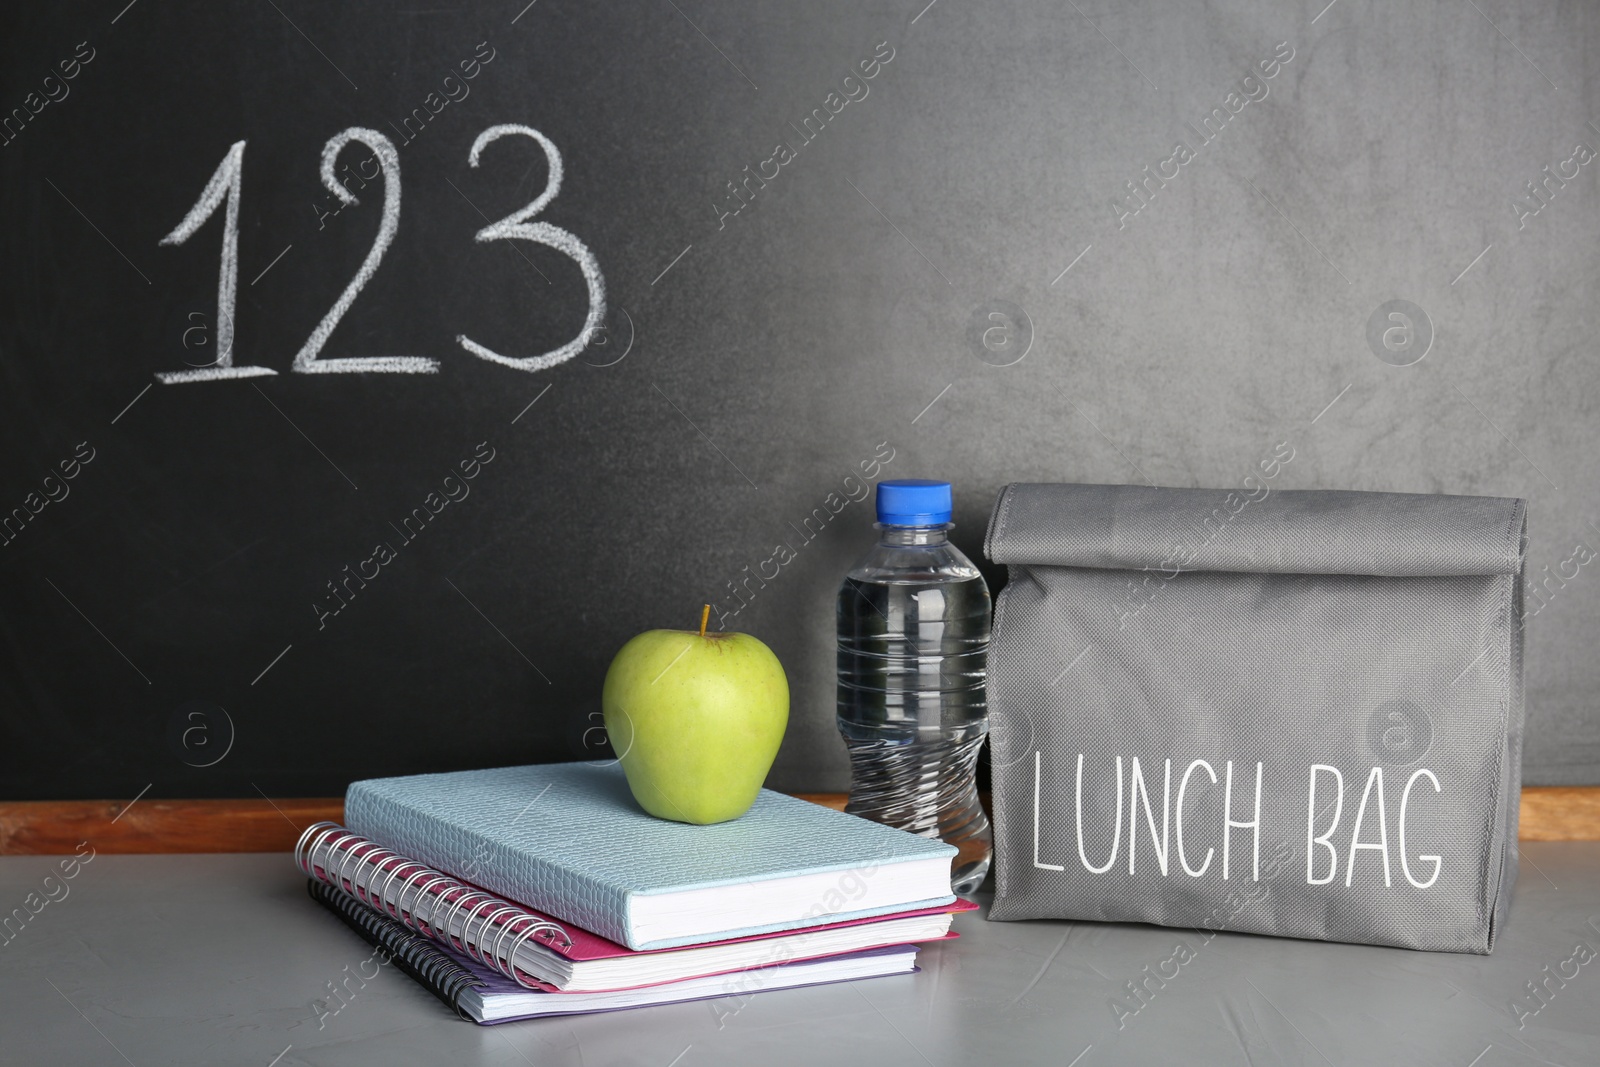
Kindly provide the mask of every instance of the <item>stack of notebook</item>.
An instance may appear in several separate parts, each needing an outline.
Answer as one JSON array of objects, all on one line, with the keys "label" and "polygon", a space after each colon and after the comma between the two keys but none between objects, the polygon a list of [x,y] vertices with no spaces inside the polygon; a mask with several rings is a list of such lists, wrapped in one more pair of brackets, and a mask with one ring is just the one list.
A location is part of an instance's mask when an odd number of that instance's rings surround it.
[{"label": "stack of notebook", "polygon": [[308,829],[296,847],[295,861],[311,879],[310,894],[461,1014],[481,1023],[719,997],[913,971],[918,943],[952,938],[952,915],[975,907],[948,891],[952,847],[765,790],[745,817],[709,827],[656,820],[637,806],[619,767],[555,764],[360,781],[348,787],[344,827],[322,822]]}]

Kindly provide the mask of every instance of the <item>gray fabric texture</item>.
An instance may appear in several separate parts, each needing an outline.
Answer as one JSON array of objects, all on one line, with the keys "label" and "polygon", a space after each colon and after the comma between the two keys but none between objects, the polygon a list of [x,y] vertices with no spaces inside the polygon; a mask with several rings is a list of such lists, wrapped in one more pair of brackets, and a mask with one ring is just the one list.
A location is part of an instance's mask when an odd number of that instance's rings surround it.
[{"label": "gray fabric texture", "polygon": [[1521,584],[1526,509],[1517,499],[1321,491],[1216,491],[1097,485],[1013,484],[1000,494],[990,524],[985,551],[1011,574],[998,602],[989,665],[997,892],[992,917],[1133,921],[1449,951],[1489,953],[1514,882],[1522,723]]}]

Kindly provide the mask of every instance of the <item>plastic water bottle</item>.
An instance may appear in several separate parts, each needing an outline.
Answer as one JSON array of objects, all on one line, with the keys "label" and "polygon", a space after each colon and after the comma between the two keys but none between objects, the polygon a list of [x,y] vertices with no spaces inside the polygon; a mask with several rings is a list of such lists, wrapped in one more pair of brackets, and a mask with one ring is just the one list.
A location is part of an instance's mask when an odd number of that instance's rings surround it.
[{"label": "plastic water bottle", "polygon": [[957,846],[951,882],[955,893],[970,893],[981,883],[991,863],[991,833],[975,787],[975,763],[987,732],[986,661],[990,630],[990,594],[979,570],[948,538],[952,508],[951,485],[944,481],[898,480],[877,485],[878,543],[851,568],[840,587],[837,603],[837,720],[851,758],[852,782],[846,811]]}]

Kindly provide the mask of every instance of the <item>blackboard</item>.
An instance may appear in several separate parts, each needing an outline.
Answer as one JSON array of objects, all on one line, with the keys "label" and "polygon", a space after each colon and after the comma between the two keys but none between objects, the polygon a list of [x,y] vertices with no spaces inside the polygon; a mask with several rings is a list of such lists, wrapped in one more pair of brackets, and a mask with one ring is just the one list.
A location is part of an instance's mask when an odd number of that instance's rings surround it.
[{"label": "blackboard", "polygon": [[842,789],[847,771],[833,723],[832,598],[840,574],[872,538],[870,482],[886,476],[947,476],[957,485],[956,541],[976,558],[993,495],[1012,479],[1231,486],[1286,448],[1282,485],[1527,496],[1530,500],[1527,779],[1538,784],[1600,782],[1597,619],[1593,298],[1600,271],[1592,78],[1600,16],[1579,5],[1242,5],[1225,14],[1187,5],[666,1],[318,5],[278,0],[185,6],[113,0],[0,15],[0,404],[0,788],[8,798],[331,795],[359,776],[604,755],[597,692],[610,655],[635,631],[696,625],[701,604],[774,647],[792,677],[793,723],[770,784],[790,789]]}]

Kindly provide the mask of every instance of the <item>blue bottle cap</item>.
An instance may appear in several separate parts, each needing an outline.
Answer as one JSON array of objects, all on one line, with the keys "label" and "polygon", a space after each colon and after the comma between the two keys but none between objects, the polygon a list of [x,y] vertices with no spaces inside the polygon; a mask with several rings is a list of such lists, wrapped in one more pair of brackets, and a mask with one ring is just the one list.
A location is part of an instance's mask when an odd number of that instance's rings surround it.
[{"label": "blue bottle cap", "polygon": [[880,523],[892,526],[931,526],[949,523],[952,515],[952,484],[946,481],[918,479],[880,481],[877,485],[876,500],[877,519]]}]

